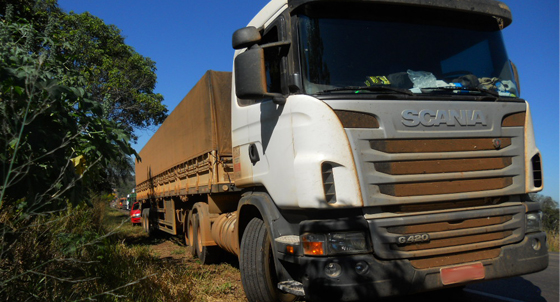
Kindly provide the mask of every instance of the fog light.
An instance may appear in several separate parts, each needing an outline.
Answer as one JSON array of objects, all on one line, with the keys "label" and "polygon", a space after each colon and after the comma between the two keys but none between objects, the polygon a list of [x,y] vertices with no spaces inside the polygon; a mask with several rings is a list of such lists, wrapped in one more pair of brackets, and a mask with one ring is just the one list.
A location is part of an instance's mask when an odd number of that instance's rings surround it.
[{"label": "fog light", "polygon": [[357,273],[361,275],[365,275],[369,270],[369,266],[366,262],[362,261],[360,261],[355,265],[355,269]]},{"label": "fog light", "polygon": [[536,251],[540,250],[541,246],[541,242],[537,239],[533,239],[532,242],[532,248]]},{"label": "fog light", "polygon": [[329,263],[325,268],[325,274],[329,277],[333,278],[338,277],[341,273],[341,266],[337,263]]}]

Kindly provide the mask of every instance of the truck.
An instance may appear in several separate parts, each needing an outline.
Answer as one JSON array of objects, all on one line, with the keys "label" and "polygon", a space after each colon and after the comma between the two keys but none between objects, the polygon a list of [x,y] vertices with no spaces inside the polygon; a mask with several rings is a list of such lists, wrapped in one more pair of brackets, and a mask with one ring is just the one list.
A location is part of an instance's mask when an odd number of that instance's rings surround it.
[{"label": "truck", "polygon": [[507,4],[491,0],[271,0],[246,26],[232,33],[233,72],[208,71],[167,118],[139,154],[136,169],[137,200],[142,203],[142,223],[146,231],[184,236],[188,251],[206,265],[220,260],[224,251],[238,256],[243,287],[249,301],[358,301],[451,288],[459,288],[467,284],[537,272],[548,267],[548,255],[540,205],[528,196],[543,189],[542,157],[536,145],[529,103],[520,97],[520,82],[516,67],[508,57],[501,33],[513,20]]}]

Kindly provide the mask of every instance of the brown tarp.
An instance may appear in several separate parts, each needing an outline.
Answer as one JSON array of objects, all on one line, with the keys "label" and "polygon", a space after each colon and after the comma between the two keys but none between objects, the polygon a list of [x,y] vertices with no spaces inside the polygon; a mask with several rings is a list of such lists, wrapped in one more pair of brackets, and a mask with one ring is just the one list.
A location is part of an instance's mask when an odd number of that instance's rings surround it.
[{"label": "brown tarp", "polygon": [[231,72],[219,72],[210,70],[206,73],[177,106],[160,127],[140,152],[141,162],[136,162],[136,183],[140,184],[151,176],[155,176],[174,166],[216,149],[219,155],[231,155]]}]

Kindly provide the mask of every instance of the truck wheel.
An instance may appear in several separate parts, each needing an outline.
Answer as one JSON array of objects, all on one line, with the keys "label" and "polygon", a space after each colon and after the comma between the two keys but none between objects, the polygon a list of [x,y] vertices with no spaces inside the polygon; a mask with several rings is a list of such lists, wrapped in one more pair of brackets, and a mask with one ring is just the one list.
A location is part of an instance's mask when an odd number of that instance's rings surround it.
[{"label": "truck wheel", "polygon": [[295,301],[296,296],[282,292],[277,287],[278,280],[277,279],[270,236],[263,220],[254,217],[247,226],[243,235],[240,248],[240,267],[242,284],[248,300],[252,302]]},{"label": "truck wheel", "polygon": [[142,221],[141,219],[142,226],[144,231],[149,234],[150,233],[149,228],[149,209],[144,209],[142,212]]},{"label": "truck wheel", "polygon": [[194,248],[197,256],[202,264],[211,264],[216,263],[219,259],[221,255],[221,248],[214,246],[203,246],[202,240],[201,231],[200,221],[198,217],[198,214],[194,214],[193,217],[195,227],[194,230]]},{"label": "truck wheel", "polygon": [[150,209],[144,209],[142,215],[142,224],[144,229],[147,233],[149,237],[156,237],[159,235],[158,232],[156,225],[155,226],[156,220],[152,219],[150,213]]},{"label": "truck wheel", "polygon": [[191,214],[193,215],[188,215],[187,229],[185,233],[185,239],[187,247],[187,253],[191,255],[192,257],[196,256],[195,240],[194,231],[194,215],[197,215],[195,214]]}]

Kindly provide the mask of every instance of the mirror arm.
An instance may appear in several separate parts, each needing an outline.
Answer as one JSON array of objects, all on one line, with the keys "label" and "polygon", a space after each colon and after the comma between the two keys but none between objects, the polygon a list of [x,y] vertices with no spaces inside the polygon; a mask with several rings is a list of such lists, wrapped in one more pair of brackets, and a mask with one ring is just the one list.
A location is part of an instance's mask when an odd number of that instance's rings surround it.
[{"label": "mirror arm", "polygon": [[272,97],[273,102],[278,105],[284,105],[286,102],[286,97],[283,95],[279,93],[269,93],[266,95]]},{"label": "mirror arm", "polygon": [[266,48],[277,47],[281,47],[288,46],[292,43],[289,41],[281,41],[272,43],[264,44],[259,46],[264,49]]}]

